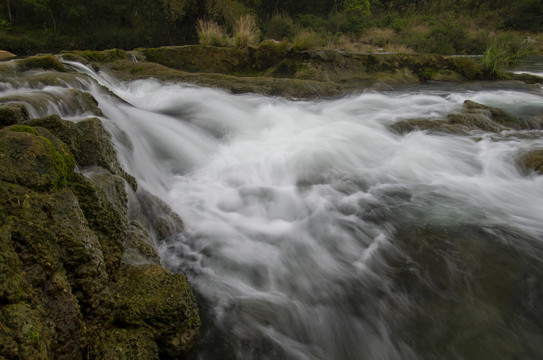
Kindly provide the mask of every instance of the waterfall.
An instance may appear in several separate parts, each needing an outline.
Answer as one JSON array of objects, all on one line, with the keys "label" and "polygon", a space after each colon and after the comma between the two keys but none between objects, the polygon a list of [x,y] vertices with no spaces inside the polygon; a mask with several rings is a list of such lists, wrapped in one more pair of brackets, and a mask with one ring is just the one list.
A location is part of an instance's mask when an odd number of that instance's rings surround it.
[{"label": "waterfall", "polygon": [[191,356],[195,359],[425,359],[537,358],[543,351],[542,313],[540,306],[543,294],[543,176],[521,174],[515,160],[529,150],[543,147],[541,130],[486,132],[476,129],[465,135],[417,131],[399,135],[389,127],[396,122],[409,119],[437,120],[460,110],[467,99],[502,108],[524,118],[543,113],[543,93],[540,88],[495,87],[423,86],[380,92],[363,92],[337,99],[297,101],[254,95],[234,95],[220,90],[149,80],[122,82],[77,63],[69,64],[86,75],[76,82],[55,87],[0,86],[0,99],[18,94],[33,96],[39,92],[51,106],[30,108],[34,117],[55,113],[72,121],[90,115],[62,106],[67,87],[91,92],[103,113],[102,120],[113,136],[121,163],[137,179],[140,186],[162,198],[184,219],[186,230],[159,248],[163,263],[173,271],[185,271],[198,294],[203,324],[200,344]]}]

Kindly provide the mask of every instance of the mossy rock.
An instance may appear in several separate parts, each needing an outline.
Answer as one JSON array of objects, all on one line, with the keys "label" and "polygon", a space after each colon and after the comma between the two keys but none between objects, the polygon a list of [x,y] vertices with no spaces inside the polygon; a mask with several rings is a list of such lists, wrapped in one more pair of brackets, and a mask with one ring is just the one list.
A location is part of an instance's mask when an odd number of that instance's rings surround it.
[{"label": "mossy rock", "polygon": [[188,352],[194,344],[200,323],[197,306],[189,284],[185,277],[179,274],[173,274],[158,265],[149,264],[137,266],[125,266],[116,286],[114,317],[114,325],[125,327],[144,327],[152,331],[162,357],[169,358],[179,358]]},{"label": "mossy rock", "polygon": [[233,74],[237,73],[252,72],[253,70],[250,64],[247,51],[234,48],[194,45],[176,47],[165,47],[149,49],[143,49],[142,51],[147,60],[156,63],[172,68],[192,72],[219,73]]},{"label": "mossy rock", "polygon": [[18,61],[18,70],[22,72],[33,70],[52,70],[60,72],[65,72],[66,70],[64,66],[55,56],[51,55],[47,55],[43,56],[36,56],[21,60]]},{"label": "mossy rock", "polygon": [[490,118],[495,122],[503,126],[510,128],[519,130],[525,128],[525,127],[521,121],[518,117],[511,114],[502,109],[488,106],[481,104],[475,102],[470,100],[466,100],[463,105],[469,110],[482,110],[488,113]]},{"label": "mossy rock", "polygon": [[0,127],[12,125],[25,121],[29,119],[29,114],[27,108],[23,104],[13,103],[9,103],[5,104],[0,104]]},{"label": "mossy rock", "polygon": [[486,114],[480,113],[461,113],[459,114],[449,114],[447,118],[450,124],[463,126],[468,129],[479,129],[484,131],[493,132],[500,132],[503,128],[496,123],[491,120]]},{"label": "mossy rock", "polygon": [[14,125],[0,130],[0,166],[3,170],[0,174],[0,180],[18,184],[37,190],[47,190],[65,185],[74,167],[74,162],[73,158],[67,149],[59,143],[55,145],[46,137],[37,135],[37,130],[31,127]]},{"label": "mossy rock", "polygon": [[145,328],[111,328],[109,329],[101,329],[99,336],[94,339],[91,349],[91,357],[97,359],[134,360],[159,360],[159,350],[151,331]]},{"label": "mossy rock", "polygon": [[116,276],[123,253],[123,244],[127,234],[128,222],[121,212],[113,205],[104,191],[96,186],[85,177],[79,175],[77,181],[70,182],[70,187],[77,197],[81,208],[90,227],[98,237],[104,257],[106,267],[110,276]]},{"label": "mossy rock", "polygon": [[480,80],[484,79],[485,74],[484,73],[483,68],[480,62],[477,62],[474,58],[462,57],[456,57],[452,59],[452,63],[455,71],[463,76],[467,80]]},{"label": "mossy rock", "polygon": [[16,303],[23,300],[28,299],[29,286],[26,280],[26,277],[23,270],[23,265],[13,246],[11,239],[11,232],[8,227],[2,227],[0,230],[0,304],[5,304]]},{"label": "mossy rock", "polygon": [[155,264],[160,265],[161,263],[156,247],[148,231],[143,225],[136,221],[132,221],[130,224],[127,236],[124,243],[124,250],[122,260],[124,264],[132,265]]},{"label": "mossy rock", "polygon": [[8,359],[29,359],[44,360],[49,359],[52,354],[50,350],[53,335],[52,324],[48,322],[42,309],[38,308],[33,308],[28,304],[19,303],[3,306],[0,310],[0,321],[2,332],[2,336],[0,336],[0,355]]},{"label": "mossy rock", "polygon": [[126,51],[119,49],[107,49],[109,50],[97,51],[92,51],[88,50],[81,52],[82,56],[86,59],[92,62],[110,62],[112,61],[126,59],[127,55]]},{"label": "mossy rock", "polygon": [[527,175],[536,172],[540,174],[543,172],[543,149],[537,149],[539,150],[534,150],[527,153],[523,155],[519,158],[517,162],[520,169],[523,173]]}]

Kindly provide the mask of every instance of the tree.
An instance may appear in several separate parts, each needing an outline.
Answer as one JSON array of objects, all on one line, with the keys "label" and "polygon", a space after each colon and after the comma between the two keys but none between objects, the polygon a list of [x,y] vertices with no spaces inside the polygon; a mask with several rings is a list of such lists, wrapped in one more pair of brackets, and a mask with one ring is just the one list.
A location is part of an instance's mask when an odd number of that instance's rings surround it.
[{"label": "tree", "polygon": [[348,16],[359,20],[363,20],[371,16],[370,4],[368,0],[344,0],[344,11]]},{"label": "tree", "polygon": [[367,25],[367,19],[371,16],[370,5],[369,0],[345,0],[343,4],[344,12],[346,16],[348,24],[348,30],[352,32],[357,33],[361,32]]}]

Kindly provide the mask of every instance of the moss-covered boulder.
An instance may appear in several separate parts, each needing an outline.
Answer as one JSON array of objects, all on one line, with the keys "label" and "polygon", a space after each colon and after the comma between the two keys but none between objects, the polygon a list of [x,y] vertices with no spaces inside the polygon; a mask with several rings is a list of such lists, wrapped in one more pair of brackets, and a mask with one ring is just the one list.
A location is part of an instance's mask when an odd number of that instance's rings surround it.
[{"label": "moss-covered boulder", "polygon": [[[108,136],[100,123],[92,119],[82,129],[55,116],[43,119],[30,120],[0,129],[0,261],[0,359],[157,359],[161,357],[178,358],[189,350],[196,336],[199,325],[198,310],[189,284],[183,275],[175,275],[162,268],[149,228],[129,219],[128,194],[139,203],[134,193],[121,176],[111,172],[121,172]],[[151,264],[149,268],[124,261],[135,248],[142,263]],[[85,176],[74,171],[75,162],[71,150],[78,154],[75,159],[84,163]],[[82,154],[83,150],[104,152],[100,154]],[[155,208],[157,218],[164,218],[160,213],[164,208]],[[54,134],[58,134],[68,145]]]},{"label": "moss-covered boulder", "polygon": [[60,72],[66,71],[64,66],[55,56],[51,55],[45,55],[43,56],[37,56],[31,57],[17,61],[19,71],[23,72],[31,70],[54,70]]},{"label": "moss-covered boulder", "polygon": [[0,169],[0,180],[21,184],[30,188],[40,190],[47,190],[60,187],[66,183],[74,167],[74,159],[64,146],[59,143],[55,145],[46,137],[40,136],[35,128],[19,125],[14,125],[0,130]]},{"label": "moss-covered boulder", "polygon": [[159,349],[153,335],[152,331],[146,328],[119,328],[113,327],[102,330],[92,343],[91,352],[96,359],[103,359],[107,360],[111,359],[120,360],[159,360]]},{"label": "moss-covered boulder", "polygon": [[162,356],[169,358],[179,354],[185,353],[191,349],[197,335],[200,322],[195,298],[190,291],[190,286],[183,275],[177,274],[172,274],[158,265],[146,265],[125,267],[115,287],[115,298],[114,323],[123,327],[142,327],[150,330],[155,338]]},{"label": "moss-covered boulder", "polygon": [[29,114],[27,108],[23,104],[15,103],[9,103],[5,104],[0,104],[0,127],[12,125],[25,121],[29,119]]}]

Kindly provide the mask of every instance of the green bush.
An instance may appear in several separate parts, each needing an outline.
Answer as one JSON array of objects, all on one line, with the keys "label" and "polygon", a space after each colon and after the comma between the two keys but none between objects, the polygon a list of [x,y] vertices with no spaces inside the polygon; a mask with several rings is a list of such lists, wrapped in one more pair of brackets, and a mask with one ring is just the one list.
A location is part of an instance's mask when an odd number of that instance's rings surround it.
[{"label": "green bush", "polygon": [[265,38],[279,40],[288,39],[292,37],[295,33],[295,28],[294,21],[289,16],[285,16],[278,14],[274,14],[264,27],[264,32]]},{"label": "green bush", "polygon": [[464,27],[459,24],[448,22],[435,26],[427,37],[426,42],[421,49],[417,49],[422,52],[448,55],[457,54],[468,54],[472,53],[473,43]]},{"label": "green bush", "polygon": [[318,34],[312,31],[302,30],[295,35],[292,40],[292,49],[296,51],[306,50],[311,49],[315,49],[324,46],[324,39]]}]

